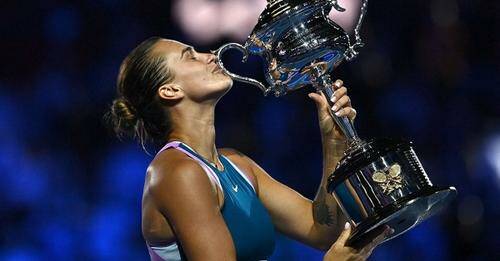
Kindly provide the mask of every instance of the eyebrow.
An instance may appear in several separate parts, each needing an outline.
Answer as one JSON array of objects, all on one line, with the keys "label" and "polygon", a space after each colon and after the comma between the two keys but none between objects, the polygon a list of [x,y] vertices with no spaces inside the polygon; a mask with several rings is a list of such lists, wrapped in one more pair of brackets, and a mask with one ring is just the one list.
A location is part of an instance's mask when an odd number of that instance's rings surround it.
[{"label": "eyebrow", "polygon": [[185,53],[188,52],[193,52],[194,48],[192,46],[188,46],[184,48],[181,52],[180,60],[181,59],[182,59]]}]

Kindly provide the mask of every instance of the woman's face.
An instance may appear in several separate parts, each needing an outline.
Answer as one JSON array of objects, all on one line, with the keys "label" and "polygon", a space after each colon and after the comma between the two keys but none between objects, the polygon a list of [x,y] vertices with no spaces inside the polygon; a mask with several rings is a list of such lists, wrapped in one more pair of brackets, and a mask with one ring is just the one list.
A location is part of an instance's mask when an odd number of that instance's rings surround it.
[{"label": "woman's face", "polygon": [[215,62],[216,58],[213,54],[197,52],[193,47],[173,40],[161,40],[154,46],[153,53],[160,55],[166,55],[167,59],[168,67],[174,75],[174,79],[172,83],[176,84],[181,88],[185,95],[194,101],[200,102],[210,99],[218,99],[224,95],[232,86],[232,79],[224,73]]}]

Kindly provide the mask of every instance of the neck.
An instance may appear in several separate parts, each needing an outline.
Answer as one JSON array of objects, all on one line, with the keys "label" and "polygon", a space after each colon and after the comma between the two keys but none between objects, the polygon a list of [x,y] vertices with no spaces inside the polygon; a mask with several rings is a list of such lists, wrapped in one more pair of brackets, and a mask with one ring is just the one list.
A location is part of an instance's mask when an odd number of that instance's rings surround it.
[{"label": "neck", "polygon": [[214,120],[215,106],[211,105],[198,105],[191,104],[191,106],[181,109],[175,109],[171,110],[172,131],[168,138],[169,141],[176,140],[180,141],[188,145],[203,157],[212,162],[217,162],[217,151],[215,143],[215,131]]}]

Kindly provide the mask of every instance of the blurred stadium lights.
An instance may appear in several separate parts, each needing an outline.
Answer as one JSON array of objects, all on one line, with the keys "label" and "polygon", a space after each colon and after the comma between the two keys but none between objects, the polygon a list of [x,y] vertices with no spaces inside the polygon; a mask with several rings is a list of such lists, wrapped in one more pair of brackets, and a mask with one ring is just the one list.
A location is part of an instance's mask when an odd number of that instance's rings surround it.
[{"label": "blurred stadium lights", "polygon": [[[216,1],[210,0],[177,0],[173,6],[173,15],[179,23],[179,25],[188,37],[200,44],[208,44],[216,42],[221,38],[228,38],[232,40],[240,42],[244,41],[255,25],[259,15],[265,8],[267,0],[220,0]],[[329,17],[350,33],[353,30],[359,14],[360,1],[354,1],[340,0],[339,4],[347,10],[344,12],[339,12],[333,9],[330,13]]]},{"label": "blurred stadium lights", "polygon": [[179,25],[188,36],[195,41],[201,44],[208,44],[216,41],[223,37],[226,37],[236,41],[243,41],[252,29],[261,11],[264,10],[267,1],[263,0],[222,0],[218,1],[204,0],[178,0],[173,6],[173,16],[177,17],[176,21],[179,21]]},{"label": "blurred stadium lights", "polygon": [[79,13],[79,10],[74,7],[70,6],[66,6],[64,7],[60,7],[50,11],[47,15],[46,19],[44,22],[44,34],[45,38],[52,43],[57,44],[67,44],[77,39],[80,33],[82,24],[81,17]]},{"label": "blurred stadium lights", "polygon": [[353,31],[356,24],[358,20],[360,9],[361,4],[361,0],[339,0],[338,2],[340,6],[347,10],[343,12],[339,12],[333,8],[329,14],[329,18],[334,21],[340,26],[347,32],[350,33]]},{"label": "blurred stadium lights", "polygon": [[487,144],[485,156],[487,161],[491,166],[495,172],[497,184],[500,189],[500,135],[496,136],[492,137]]}]

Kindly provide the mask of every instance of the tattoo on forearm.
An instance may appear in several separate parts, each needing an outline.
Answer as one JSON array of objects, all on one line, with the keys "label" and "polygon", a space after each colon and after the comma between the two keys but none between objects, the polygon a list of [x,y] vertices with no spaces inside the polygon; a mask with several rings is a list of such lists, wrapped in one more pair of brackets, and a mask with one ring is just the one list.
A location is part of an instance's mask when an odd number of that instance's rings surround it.
[{"label": "tattoo on forearm", "polygon": [[330,226],[334,224],[333,215],[333,214],[329,207],[326,203],[326,193],[324,188],[320,188],[319,194],[318,195],[316,199],[313,203],[313,215],[315,222],[320,223],[318,224]]}]

